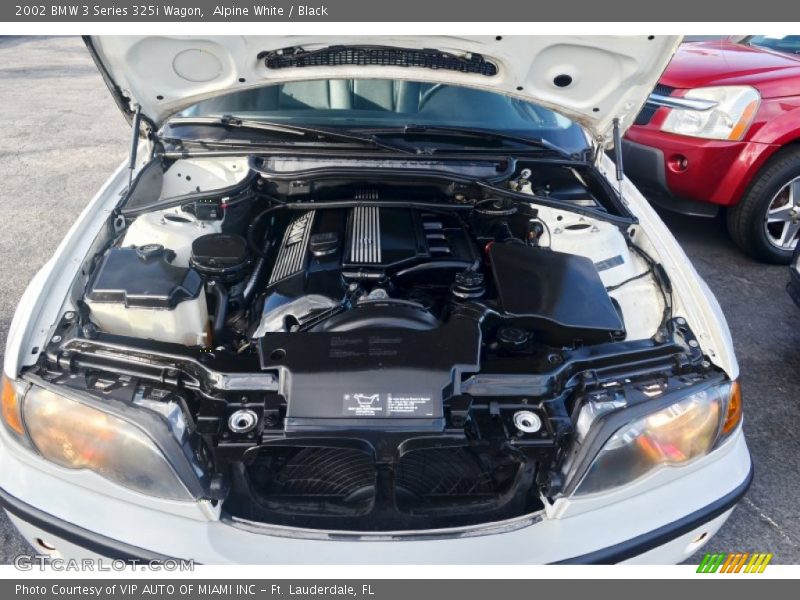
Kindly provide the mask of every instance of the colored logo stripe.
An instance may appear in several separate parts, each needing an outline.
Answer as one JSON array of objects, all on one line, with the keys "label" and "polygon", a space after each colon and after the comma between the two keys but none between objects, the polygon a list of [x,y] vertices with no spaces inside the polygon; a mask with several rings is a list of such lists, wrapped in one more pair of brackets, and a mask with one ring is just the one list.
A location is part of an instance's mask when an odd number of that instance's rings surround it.
[{"label": "colored logo stripe", "polygon": [[697,568],[697,573],[763,573],[769,563],[773,557],[773,553],[738,553],[706,553],[703,559]]}]

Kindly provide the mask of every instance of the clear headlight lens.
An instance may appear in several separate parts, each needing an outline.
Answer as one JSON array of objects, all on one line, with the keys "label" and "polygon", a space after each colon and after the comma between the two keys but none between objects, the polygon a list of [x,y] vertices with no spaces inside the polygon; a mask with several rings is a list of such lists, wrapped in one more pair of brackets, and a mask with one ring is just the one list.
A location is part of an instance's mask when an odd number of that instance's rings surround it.
[{"label": "clear headlight lens", "polygon": [[7,400],[6,381],[3,386],[3,421],[9,429],[22,434],[26,433],[36,450],[45,458],[63,467],[74,469],[87,469],[121,485],[142,493],[168,499],[191,499],[190,494],[154,441],[137,426],[120,418],[35,385],[31,386],[24,398],[17,394],[13,403]]},{"label": "clear headlight lens", "polygon": [[741,397],[738,382],[728,382],[692,394],[665,408],[631,422],[614,433],[597,455],[577,489],[575,494],[588,494],[602,491],[629,483],[660,467],[682,465],[707,454],[721,438],[734,431],[741,421]]},{"label": "clear headlight lens", "polygon": [[757,90],[748,86],[722,86],[692,89],[683,96],[688,99],[697,99],[713,101],[717,103],[713,108],[704,111],[672,108],[662,126],[662,131],[701,138],[725,140],[740,140],[755,117],[760,101],[760,96]]}]

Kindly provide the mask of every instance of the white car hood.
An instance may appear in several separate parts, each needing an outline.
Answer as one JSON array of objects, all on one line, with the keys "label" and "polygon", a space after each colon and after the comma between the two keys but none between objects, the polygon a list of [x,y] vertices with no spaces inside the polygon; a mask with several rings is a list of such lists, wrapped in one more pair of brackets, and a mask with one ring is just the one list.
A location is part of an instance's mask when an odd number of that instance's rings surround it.
[{"label": "white car hood", "polygon": [[[534,102],[553,109],[581,124],[597,141],[607,146],[612,140],[613,120],[618,118],[622,132],[632,123],[680,42],[680,36],[421,36],[92,36],[86,41],[122,109],[129,115],[135,104],[156,127],[175,113],[205,98],[264,85],[292,81],[332,78],[389,78],[459,85],[495,91]],[[268,69],[258,54],[292,47],[313,50],[337,45],[389,47],[411,49],[432,49],[460,56],[479,54],[498,68],[494,76],[414,66],[356,65],[312,66]]]}]

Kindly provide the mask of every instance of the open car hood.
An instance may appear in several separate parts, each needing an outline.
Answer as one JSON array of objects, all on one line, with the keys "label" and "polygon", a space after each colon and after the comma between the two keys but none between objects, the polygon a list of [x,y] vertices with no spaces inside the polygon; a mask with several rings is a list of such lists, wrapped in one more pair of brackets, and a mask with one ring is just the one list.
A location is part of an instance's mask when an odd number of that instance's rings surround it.
[{"label": "open car hood", "polygon": [[622,132],[632,123],[680,42],[680,36],[422,36],[91,36],[85,40],[123,112],[130,117],[137,104],[143,115],[157,127],[177,112],[201,100],[234,91],[283,82],[332,78],[388,78],[467,86],[502,93],[546,106],[581,124],[601,145],[611,144],[614,119],[618,119]]}]

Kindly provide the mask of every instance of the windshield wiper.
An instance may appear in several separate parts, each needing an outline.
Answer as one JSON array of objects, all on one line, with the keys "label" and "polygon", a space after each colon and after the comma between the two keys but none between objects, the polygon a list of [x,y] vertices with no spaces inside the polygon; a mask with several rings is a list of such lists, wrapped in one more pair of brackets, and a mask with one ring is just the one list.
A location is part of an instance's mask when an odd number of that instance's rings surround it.
[{"label": "windshield wiper", "polygon": [[524,137],[488,129],[447,126],[407,124],[402,127],[394,128],[384,128],[373,130],[373,136],[394,135],[408,136],[431,134],[438,136],[466,137],[478,139],[512,142],[521,145],[548,150],[568,159],[574,158],[573,154],[543,138]]},{"label": "windshield wiper", "polygon": [[[355,133],[348,130],[340,130],[325,128],[301,126],[255,120],[247,120],[224,114],[222,117],[176,117],[169,120],[166,124],[171,126],[192,125],[203,125],[219,126],[231,129],[239,129],[315,138],[321,140],[359,143],[392,152],[411,154],[418,153],[415,148],[387,143],[378,139],[373,135]],[[215,143],[210,140],[202,140],[203,143]],[[190,142],[195,140],[184,140]]]}]

